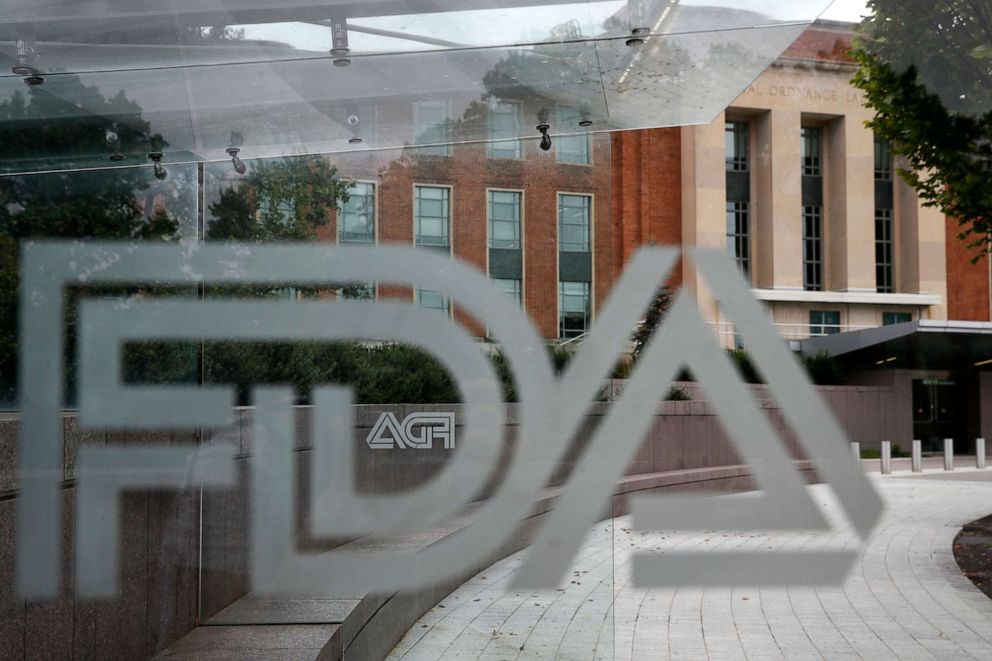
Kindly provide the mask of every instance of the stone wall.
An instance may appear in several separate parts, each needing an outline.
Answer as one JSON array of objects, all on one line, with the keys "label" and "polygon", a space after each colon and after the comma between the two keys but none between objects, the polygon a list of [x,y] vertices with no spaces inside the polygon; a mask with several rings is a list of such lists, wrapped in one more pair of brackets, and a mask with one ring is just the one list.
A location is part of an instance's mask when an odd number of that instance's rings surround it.
[{"label": "stone wall", "polygon": [[[111,601],[76,600],[71,589],[75,450],[81,444],[198,443],[198,435],[141,432],[80,432],[74,413],[63,417],[63,597],[53,602],[29,604],[14,598],[14,540],[17,497],[16,448],[19,420],[15,414],[0,415],[0,659],[146,659],[247,593],[247,464],[251,451],[251,409],[238,410],[238,423],[230,429],[204,435],[205,443],[230,442],[239,448],[240,483],[236,490],[143,493],[127,494],[122,510],[122,595]],[[695,401],[661,403],[653,427],[627,473],[633,476],[741,464],[712,408],[695,393]],[[431,450],[370,450],[363,441],[381,414],[389,410],[400,420],[412,411],[453,410],[458,416],[458,407],[392,406],[356,406],[356,476],[360,490],[379,493],[401,491],[426,480],[443,466],[451,451],[438,447]],[[850,388],[825,388],[820,390],[849,434],[868,448],[883,438],[899,439],[892,388],[862,386]],[[611,404],[594,404],[551,484],[561,483]],[[308,473],[311,448],[309,428],[312,410],[303,406],[297,410],[297,463],[301,476]],[[773,402],[761,403],[795,459],[804,458]],[[505,435],[508,450],[515,444],[515,405],[509,405]],[[349,540],[314,540],[303,536],[300,543],[308,549],[329,548]],[[747,478],[706,485],[718,488],[747,488]],[[307,480],[298,480],[299,503],[307,502]],[[300,529],[307,530],[305,506],[298,512]],[[479,491],[482,498],[491,484]],[[754,387],[760,398],[763,387]]]}]

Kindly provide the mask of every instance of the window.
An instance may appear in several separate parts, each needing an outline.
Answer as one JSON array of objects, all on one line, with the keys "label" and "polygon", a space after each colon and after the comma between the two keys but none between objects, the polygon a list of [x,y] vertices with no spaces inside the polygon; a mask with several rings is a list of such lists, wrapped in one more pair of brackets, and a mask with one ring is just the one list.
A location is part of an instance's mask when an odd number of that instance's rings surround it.
[{"label": "window", "polygon": [[375,243],[375,185],[367,183],[357,183],[349,191],[349,198],[347,202],[343,203],[339,211],[338,234],[338,242],[352,242]]},{"label": "window", "polygon": [[749,236],[749,202],[728,202],[726,206],[727,232],[727,245],[728,253],[734,256],[740,269],[746,276],[749,272],[749,255],[750,251]]},{"label": "window", "polygon": [[876,288],[879,293],[890,293],[894,292],[893,277],[893,218],[891,209],[877,209],[875,213],[875,245],[876,267]]},{"label": "window", "polygon": [[725,129],[726,145],[726,168],[728,172],[749,172],[749,124],[745,122],[728,122]]},{"label": "window", "polygon": [[883,326],[895,325],[905,323],[909,323],[913,321],[912,314],[907,312],[883,312]]},{"label": "window", "polygon": [[811,337],[838,334],[840,333],[840,313],[837,311],[810,311],[810,333]]},{"label": "window", "polygon": [[429,145],[416,148],[417,153],[430,155],[449,156],[450,152],[449,117],[449,106],[447,100],[428,100],[415,103],[416,143]]},{"label": "window", "polygon": [[353,300],[374,300],[376,287],[374,282],[357,282],[355,283],[348,283],[337,290],[338,296],[344,299]]},{"label": "window", "polygon": [[822,213],[820,207],[814,206],[805,206],[803,214],[803,224],[804,246],[803,254],[804,264],[804,289],[808,291],[822,291],[824,286],[823,279]]},{"label": "window", "polygon": [[586,195],[559,194],[559,250],[563,252],[590,252],[591,197]]},{"label": "window", "polygon": [[415,289],[416,304],[421,308],[438,310],[443,312],[447,315],[450,314],[450,300],[439,291],[422,289]]},{"label": "window", "polygon": [[511,191],[488,191],[489,242],[489,247],[499,249],[520,249],[522,200],[522,193]]},{"label": "window", "polygon": [[[490,140],[509,135],[519,135],[521,126],[520,115],[520,104],[513,102],[498,102],[491,105],[489,109],[489,126]],[[517,159],[521,158],[521,144],[519,140],[502,140],[490,142],[488,146],[488,155],[493,158],[506,158]]]},{"label": "window", "polygon": [[876,135],[874,139],[874,163],[875,179],[881,181],[891,181],[893,173],[892,157],[889,145],[886,141]]},{"label": "window", "polygon": [[522,305],[521,286],[521,281],[518,279],[505,279],[495,278],[492,281],[497,288],[501,291],[512,297],[518,306]]},{"label": "window", "polygon": [[822,129],[815,127],[802,127],[802,144],[803,174],[806,176],[822,176]]},{"label": "window", "polygon": [[440,246],[449,246],[450,196],[450,189],[444,187],[422,186],[415,186],[414,210],[415,222],[415,245]]},{"label": "window", "polygon": [[559,337],[564,338],[571,338],[581,336],[588,330],[590,305],[590,282],[566,282],[559,282]]},{"label": "window", "polygon": [[[588,135],[561,136],[555,139],[555,143],[558,162],[585,165],[590,164],[590,143]],[[557,123],[561,130],[568,131],[575,130],[582,119],[582,114],[579,108],[575,106],[558,106],[557,113]]]}]

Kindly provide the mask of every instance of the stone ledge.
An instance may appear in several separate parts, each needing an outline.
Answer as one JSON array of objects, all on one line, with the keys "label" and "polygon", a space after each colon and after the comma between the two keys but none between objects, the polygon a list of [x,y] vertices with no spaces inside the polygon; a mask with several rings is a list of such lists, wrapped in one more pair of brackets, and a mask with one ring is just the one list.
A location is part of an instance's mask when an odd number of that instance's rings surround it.
[{"label": "stone ledge", "polygon": [[[463,582],[493,563],[525,547],[532,531],[552,509],[562,489],[549,489],[514,535],[494,557],[483,559],[474,572],[444,585],[421,591],[324,599],[314,598],[271,598],[248,595],[236,601],[155,658],[165,660],[202,659],[212,661],[267,659],[277,650],[279,659],[290,661],[370,661],[384,658],[417,620]],[[712,486],[720,490],[745,490],[750,479],[748,466],[733,465],[627,476],[616,487],[609,507],[604,508],[604,517],[625,512],[627,495],[635,492]],[[472,519],[468,516],[402,540],[393,540],[406,551],[424,548],[464,528]],[[345,545],[355,548],[381,546],[383,542],[361,539]],[[796,461],[797,469],[813,476],[811,462]]]}]

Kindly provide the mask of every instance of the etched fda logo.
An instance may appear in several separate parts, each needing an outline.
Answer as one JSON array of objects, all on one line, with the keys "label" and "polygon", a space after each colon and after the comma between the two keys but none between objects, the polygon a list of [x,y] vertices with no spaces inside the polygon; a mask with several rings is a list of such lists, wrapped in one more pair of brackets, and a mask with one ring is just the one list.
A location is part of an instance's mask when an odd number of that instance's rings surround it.
[{"label": "etched fda logo", "polygon": [[[542,496],[634,328],[681,256],[677,249],[645,248],[634,257],[562,378],[555,378],[541,337],[517,305],[478,271],[462,262],[411,247],[223,244],[192,247],[119,243],[26,243],[22,253],[20,366],[23,408],[17,538],[18,592],[31,599],[55,597],[60,579],[61,392],[64,376],[63,291],[78,286],[198,285],[323,287],[352,280],[391,283],[440,291],[500,341],[518,394],[512,452],[503,452],[507,411],[495,368],[466,329],[431,311],[397,301],[273,301],[230,299],[82,300],[78,308],[78,388],[81,426],[110,429],[222,429],[232,424],[235,389],[224,385],[197,387],[123,383],[121,352],[129,341],[360,341],[405,343],[427,352],[445,368],[462,397],[458,446],[429,481],[400,493],[366,493],[357,488],[352,391],[343,383],[312,388],[313,423],[298,421],[291,387],[267,385],[252,390],[248,569],[255,594],[353,594],[425,588],[466,576],[497,554]],[[830,530],[833,525],[810,496],[793,458],[700,313],[691,292],[680,291],[621,395],[596,427],[548,516],[543,519],[514,581],[517,587],[556,588],[650,429],[659,398],[685,368],[692,372],[759,490],[753,497],[727,500],[714,494],[636,494],[629,497],[633,523],[638,530]],[[847,439],[726,254],[699,251],[686,253],[743,340],[804,453],[833,492],[854,530],[863,540],[881,514],[881,501],[848,451]],[[117,592],[120,496],[127,490],[235,487],[235,447],[221,445],[80,446],[76,460],[75,586],[80,597],[110,596]],[[859,552],[850,545],[844,548],[741,553],[641,554],[634,557],[634,582],[640,586],[839,585]],[[415,552],[347,546],[322,553],[297,547],[297,479],[308,481],[309,537],[405,536],[471,512],[470,521],[461,531]],[[372,441],[385,444],[389,425],[395,446],[417,447],[436,442],[454,445],[453,419],[429,426],[412,419],[387,421]],[[308,430],[314,442],[308,474],[297,474],[295,437]],[[477,495],[498,469],[502,478],[484,501]]]},{"label": "etched fda logo", "polygon": [[411,413],[400,423],[392,412],[383,412],[365,439],[366,444],[373,450],[386,449],[398,449],[427,450],[433,449],[435,442],[443,444],[444,449],[450,450],[455,448],[455,434],[454,413]]}]

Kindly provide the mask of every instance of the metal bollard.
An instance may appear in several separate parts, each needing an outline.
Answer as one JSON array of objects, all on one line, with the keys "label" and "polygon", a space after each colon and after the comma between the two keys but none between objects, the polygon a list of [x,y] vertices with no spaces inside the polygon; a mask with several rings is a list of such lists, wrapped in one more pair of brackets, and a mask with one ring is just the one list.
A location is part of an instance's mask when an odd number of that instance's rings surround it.
[{"label": "metal bollard", "polygon": [[912,472],[917,473],[922,472],[922,442],[919,440],[912,440]]},{"label": "metal bollard", "polygon": [[852,453],[856,461],[860,463],[861,461],[861,457],[860,442],[852,442],[851,445]]},{"label": "metal bollard", "polygon": [[984,438],[978,438],[976,441],[976,468],[981,469],[986,469],[986,443]]},{"label": "metal bollard", "polygon": [[947,438],[949,439],[944,439],[944,471],[954,471],[954,460],[953,439]]},{"label": "metal bollard", "polygon": [[891,441],[881,441],[881,473],[884,475],[888,475],[892,473]]}]

